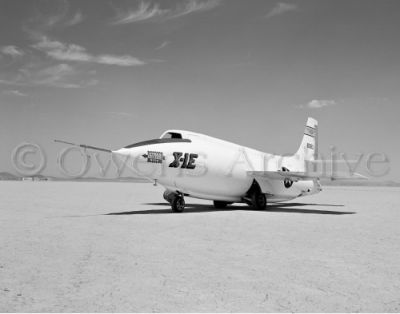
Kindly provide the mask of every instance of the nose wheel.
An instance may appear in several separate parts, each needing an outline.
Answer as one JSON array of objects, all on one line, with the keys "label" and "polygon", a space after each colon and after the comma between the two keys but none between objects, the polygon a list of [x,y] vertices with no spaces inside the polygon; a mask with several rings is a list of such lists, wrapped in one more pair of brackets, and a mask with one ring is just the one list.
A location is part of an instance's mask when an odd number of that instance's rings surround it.
[{"label": "nose wheel", "polygon": [[181,195],[177,195],[172,199],[171,204],[171,208],[173,212],[178,212],[180,213],[184,211],[185,205],[184,197]]}]

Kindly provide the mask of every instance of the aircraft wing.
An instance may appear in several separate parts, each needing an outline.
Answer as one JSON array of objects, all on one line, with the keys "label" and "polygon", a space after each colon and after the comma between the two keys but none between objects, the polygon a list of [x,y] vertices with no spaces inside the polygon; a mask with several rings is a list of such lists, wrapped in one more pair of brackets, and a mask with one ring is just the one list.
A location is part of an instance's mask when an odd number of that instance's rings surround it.
[{"label": "aircraft wing", "polygon": [[112,151],[113,150],[102,148],[97,147],[84,144],[79,144],[71,143],[66,141],[60,140],[55,139],[54,142],[66,144],[70,145],[87,149],[91,149],[100,151],[107,152],[111,153]]},{"label": "aircraft wing", "polygon": [[331,180],[358,180],[362,179],[364,180],[369,178],[357,173],[349,174],[334,174],[328,175],[315,172],[301,172],[279,171],[248,171],[247,174],[253,177],[260,177],[267,178],[275,180],[281,180],[288,179],[295,182],[303,180],[312,180],[316,179],[327,178]]}]

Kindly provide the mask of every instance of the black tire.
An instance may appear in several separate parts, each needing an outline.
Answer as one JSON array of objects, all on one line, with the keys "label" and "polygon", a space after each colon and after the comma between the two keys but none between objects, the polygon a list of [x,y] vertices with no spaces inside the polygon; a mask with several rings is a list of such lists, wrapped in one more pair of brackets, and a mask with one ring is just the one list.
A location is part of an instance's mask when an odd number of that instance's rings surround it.
[{"label": "black tire", "polygon": [[167,190],[166,189],[163,193],[163,197],[165,201],[169,202],[168,195],[169,195],[169,191]]},{"label": "black tire", "polygon": [[171,204],[173,199],[178,196],[177,195],[176,193],[171,191],[165,190],[163,194],[163,197],[167,202]]},{"label": "black tire", "polygon": [[178,196],[174,198],[171,203],[171,207],[173,212],[179,212],[179,213],[184,211],[185,206],[185,202],[183,197],[179,196]]},{"label": "black tire", "polygon": [[267,201],[265,194],[257,192],[252,194],[252,206],[257,210],[264,210],[266,209]]},{"label": "black tire", "polygon": [[228,205],[232,203],[221,201],[214,201],[213,204],[214,202],[214,207],[218,209],[222,209],[226,208],[227,204]]}]

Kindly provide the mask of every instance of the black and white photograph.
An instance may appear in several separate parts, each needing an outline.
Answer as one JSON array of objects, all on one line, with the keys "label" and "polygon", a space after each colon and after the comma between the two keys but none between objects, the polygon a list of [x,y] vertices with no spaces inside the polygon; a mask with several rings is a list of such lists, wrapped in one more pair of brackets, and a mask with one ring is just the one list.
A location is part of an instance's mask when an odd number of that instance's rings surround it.
[{"label": "black and white photograph", "polygon": [[13,0],[0,0],[0,313],[319,313],[400,313],[400,83],[400,0]]}]

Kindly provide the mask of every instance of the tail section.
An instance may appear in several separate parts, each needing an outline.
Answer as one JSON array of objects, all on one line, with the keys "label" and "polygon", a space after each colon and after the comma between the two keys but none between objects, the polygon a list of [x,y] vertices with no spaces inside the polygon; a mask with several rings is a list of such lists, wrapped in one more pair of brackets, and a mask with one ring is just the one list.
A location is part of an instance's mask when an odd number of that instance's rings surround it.
[{"label": "tail section", "polygon": [[291,171],[303,172],[316,169],[309,169],[309,165],[306,161],[312,161],[317,160],[318,148],[318,122],[314,118],[308,117],[302,140],[300,146],[295,154],[291,156],[284,158],[283,166]]},{"label": "tail section", "polygon": [[295,155],[298,156],[299,160],[304,161],[312,161],[317,159],[318,151],[318,122],[314,118],[308,117],[301,144],[298,150]]},{"label": "tail section", "polygon": [[[328,160],[318,159],[318,122],[314,118],[308,117],[302,140],[299,148],[295,154],[287,157],[283,157],[282,167],[278,167],[278,171],[251,172],[253,175],[266,176],[272,179],[276,179],[280,176],[292,181],[307,180],[313,180],[323,178],[333,180],[364,180],[368,178],[360,174],[351,171],[349,167],[349,161],[345,160]],[[337,171],[335,165],[345,162],[350,171]],[[327,170],[327,165],[331,167]],[[286,172],[291,170],[291,173]]]}]

